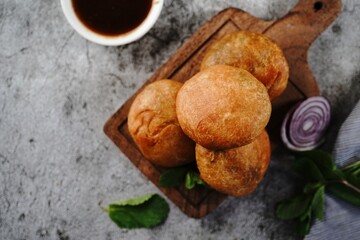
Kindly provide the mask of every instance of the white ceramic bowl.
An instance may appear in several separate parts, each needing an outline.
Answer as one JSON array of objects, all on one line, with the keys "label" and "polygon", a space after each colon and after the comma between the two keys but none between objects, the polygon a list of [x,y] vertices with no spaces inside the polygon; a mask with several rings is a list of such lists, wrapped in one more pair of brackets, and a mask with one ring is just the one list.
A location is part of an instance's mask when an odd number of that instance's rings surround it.
[{"label": "white ceramic bowl", "polygon": [[72,0],[61,0],[61,6],[67,20],[74,29],[82,36],[87,39],[91,41],[102,45],[113,46],[128,44],[137,40],[146,34],[150,30],[157,20],[160,14],[163,4],[164,0],[153,0],[152,6],[149,13],[143,22],[137,27],[130,32],[115,36],[107,36],[99,34],[91,30],[84,25],[79,19],[76,15],[72,5]]}]

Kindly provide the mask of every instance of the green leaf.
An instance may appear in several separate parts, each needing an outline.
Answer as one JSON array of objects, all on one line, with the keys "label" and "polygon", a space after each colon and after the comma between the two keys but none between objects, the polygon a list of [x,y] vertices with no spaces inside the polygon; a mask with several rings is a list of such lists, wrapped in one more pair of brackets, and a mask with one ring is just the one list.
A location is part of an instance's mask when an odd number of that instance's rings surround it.
[{"label": "green leaf", "polygon": [[154,194],[149,194],[145,195],[130,199],[123,201],[121,201],[113,203],[110,204],[109,207],[125,206],[127,205],[134,206],[141,204],[150,199]]},{"label": "green leaf", "polygon": [[316,218],[322,221],[323,220],[324,212],[325,191],[325,188],[323,185],[319,187],[315,193],[311,204],[312,211],[313,211]]},{"label": "green leaf", "polygon": [[[321,173],[323,177],[324,178],[328,180],[332,179],[333,180],[337,180],[344,179],[344,175],[336,166],[332,160],[332,159],[331,155],[323,151],[319,150],[314,150],[310,151],[307,151],[299,153],[298,155],[306,159],[312,160],[312,162],[316,165],[318,169]],[[308,174],[305,172],[303,172],[303,174]]]},{"label": "green leaf", "polygon": [[296,171],[297,172],[311,181],[324,181],[324,178],[321,172],[315,163],[310,159],[302,157],[296,157],[294,163],[294,167]]},{"label": "green leaf", "polygon": [[200,177],[198,173],[191,171],[189,171],[186,176],[185,183],[185,187],[188,189],[193,189],[196,185],[200,185],[204,184],[204,183]]},{"label": "green leaf", "polygon": [[360,161],[356,161],[346,166],[341,169],[344,172],[349,172],[353,173],[354,172],[358,172],[360,169]]},{"label": "green leaf", "polygon": [[346,180],[351,184],[357,187],[358,188],[360,188],[360,161],[357,161],[341,169],[345,175]]},{"label": "green leaf", "polygon": [[160,224],[167,218],[170,209],[168,204],[160,195],[156,194],[150,194],[148,195],[142,196],[124,201],[110,204],[108,209],[105,209],[108,213],[111,220],[121,228],[126,228],[130,229],[137,228],[150,228]]},{"label": "green leaf", "polygon": [[306,211],[298,220],[297,224],[296,225],[296,232],[301,235],[304,236],[308,234],[310,230],[311,220],[311,211]]},{"label": "green leaf", "polygon": [[276,211],[276,215],[279,219],[284,220],[294,219],[300,216],[306,212],[307,212],[310,206],[310,202],[313,196],[309,195],[300,195],[287,200],[283,201],[278,204]]},{"label": "green leaf", "polygon": [[168,170],[167,170],[163,173],[162,174],[159,179],[159,183],[161,187],[174,187],[184,183],[185,177],[187,173],[188,169],[189,168],[184,167],[181,167],[177,168],[172,168]]},{"label": "green leaf", "polygon": [[343,184],[339,183],[332,183],[328,185],[327,184],[327,189],[331,192],[336,196],[341,199],[350,203],[357,206],[360,206],[360,193],[359,193]]},{"label": "green leaf", "polygon": [[307,183],[304,188],[303,192],[307,194],[309,194],[313,193],[317,191],[319,187],[323,186],[323,183],[317,182],[315,183]]}]

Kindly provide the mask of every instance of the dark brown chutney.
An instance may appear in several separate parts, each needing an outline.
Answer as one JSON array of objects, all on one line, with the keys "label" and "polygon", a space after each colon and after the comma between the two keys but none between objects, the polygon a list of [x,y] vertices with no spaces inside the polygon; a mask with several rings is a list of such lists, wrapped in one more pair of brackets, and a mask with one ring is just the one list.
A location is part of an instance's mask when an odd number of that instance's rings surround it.
[{"label": "dark brown chutney", "polygon": [[72,0],[73,7],[77,16],[84,25],[91,30],[101,35],[112,36],[120,35],[128,32],[139,26],[145,19],[149,13],[152,5],[153,0]]}]

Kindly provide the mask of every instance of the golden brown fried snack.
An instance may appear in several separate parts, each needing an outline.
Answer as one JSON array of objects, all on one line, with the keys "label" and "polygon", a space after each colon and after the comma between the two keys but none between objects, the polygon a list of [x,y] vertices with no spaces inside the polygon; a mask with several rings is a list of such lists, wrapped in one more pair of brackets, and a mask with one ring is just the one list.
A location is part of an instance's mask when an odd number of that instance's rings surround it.
[{"label": "golden brown fried snack", "polygon": [[170,80],[159,80],[146,86],[141,93],[138,94],[131,106],[128,116],[128,128],[132,137],[144,156],[154,163],[161,166],[168,167],[173,167],[189,163],[195,159],[195,143],[184,134],[178,122],[175,107],[175,102],[177,94],[182,85],[181,83]]},{"label": "golden brown fried snack", "polygon": [[264,130],[260,136],[253,142],[247,145],[237,148],[220,151],[209,150],[197,144],[196,147],[196,160],[198,168],[200,172],[200,177],[210,186],[216,190],[236,197],[248,194],[255,190],[256,187],[263,177],[269,164],[271,152],[269,137],[265,130]]},{"label": "golden brown fried snack", "polygon": [[271,100],[280,95],[285,89],[288,81],[289,73],[289,69],[288,64],[281,50],[276,43],[271,40],[266,36],[262,34],[244,31],[232,33],[226,35],[211,46],[209,48],[201,63],[201,71],[211,66],[221,64],[242,68],[248,71],[264,84],[268,91]]},{"label": "golden brown fried snack", "polygon": [[242,69],[224,65],[216,65],[208,68],[200,72],[187,81],[179,91],[176,101],[176,111],[180,125],[185,133],[198,144],[210,149],[225,149],[237,147],[245,145],[251,142],[258,136],[259,136],[267,124],[271,113],[271,104],[265,86],[248,72]]}]

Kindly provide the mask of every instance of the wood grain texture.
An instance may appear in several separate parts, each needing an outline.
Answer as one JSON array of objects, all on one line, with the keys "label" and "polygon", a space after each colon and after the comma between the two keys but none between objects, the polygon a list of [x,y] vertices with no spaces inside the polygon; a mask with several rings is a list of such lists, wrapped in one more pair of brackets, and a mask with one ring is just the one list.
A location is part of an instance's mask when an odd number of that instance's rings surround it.
[{"label": "wood grain texture", "polygon": [[127,100],[105,124],[104,131],[111,140],[118,146],[134,165],[189,217],[200,218],[212,211],[225,199],[226,195],[207,189],[199,187],[189,191],[183,187],[171,188],[161,188],[158,181],[163,169],[154,165],[144,158],[132,140],[127,128],[127,117],[129,109],[136,95],[148,84],[157,80],[166,78],[184,82],[199,71],[200,63],[208,47],[215,41],[227,33],[242,30],[246,30],[265,34],[275,41],[283,50],[289,63],[290,71],[289,83],[284,93],[272,103],[273,110],[271,119],[267,128],[269,132],[273,149],[279,144],[279,129],[284,115],[292,104],[307,97],[319,94],[319,89],[307,63],[307,51],[312,42],[336,17],[340,13],[341,5],[341,0],[324,0],[320,1],[306,0],[300,0],[298,4],[284,17],[278,20],[270,21],[264,21],[254,17],[238,9],[230,8],[222,11],[203,26],[172,55],[167,62],[156,71],[134,95]]}]

